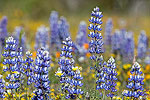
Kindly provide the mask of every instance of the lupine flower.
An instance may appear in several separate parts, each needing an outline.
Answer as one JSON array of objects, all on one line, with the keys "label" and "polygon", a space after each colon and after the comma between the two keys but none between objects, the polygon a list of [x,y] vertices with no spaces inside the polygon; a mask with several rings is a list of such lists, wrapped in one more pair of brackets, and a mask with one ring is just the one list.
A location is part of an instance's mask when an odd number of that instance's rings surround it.
[{"label": "lupine flower", "polygon": [[19,88],[20,85],[21,84],[17,81],[20,76],[18,70],[17,62],[19,58],[16,50],[17,48],[17,44],[13,37],[8,37],[8,39],[6,41],[6,46],[3,48],[5,49],[3,54],[2,54],[4,58],[3,65],[4,63],[3,70],[4,72],[8,72],[9,73],[6,77],[6,79],[7,79],[9,83],[6,85],[6,89],[8,90],[11,89],[11,93],[13,89],[15,89]]},{"label": "lupine flower", "polygon": [[26,48],[26,41],[25,43],[26,39],[24,31],[23,33],[23,28],[18,26],[17,26],[14,31],[14,37],[16,41],[18,46],[21,47],[22,47],[23,53],[25,52]]},{"label": "lupine flower", "polygon": [[87,35],[92,38],[91,39],[91,40],[89,44],[90,50],[88,51],[92,54],[98,54],[103,53],[103,52],[102,48],[103,44],[101,33],[98,33],[102,30],[101,25],[103,22],[101,20],[102,16],[103,18],[102,12],[100,12],[98,7],[94,8],[94,11],[92,11],[91,16],[92,16],[90,20],[89,19],[90,25],[88,28],[90,30],[90,34]]},{"label": "lupine flower", "polygon": [[26,100],[28,97],[28,93],[29,95],[28,90],[28,88],[31,88],[29,87],[34,81],[34,77],[33,64],[32,53],[29,52],[31,51],[27,51],[26,54],[26,59],[24,61],[23,72],[25,76],[24,76],[27,82],[26,83],[26,89],[27,87],[26,92]]},{"label": "lupine flower", "polygon": [[5,39],[8,35],[7,30],[7,23],[8,21],[6,16],[5,16],[1,19],[0,24],[0,47],[1,45],[0,52],[0,56],[1,54],[3,49],[5,45]]},{"label": "lupine flower", "polygon": [[[97,78],[96,83],[96,90],[102,89],[101,90],[103,89],[108,90],[106,87],[106,83],[105,85],[106,80],[107,72],[106,74],[107,69],[106,65],[108,64],[105,62],[104,63],[103,56],[99,56],[101,57],[97,58],[97,61],[100,62],[96,68],[97,68],[96,71],[97,71],[96,78]],[[102,94],[101,92],[100,94]]]},{"label": "lupine flower", "polygon": [[143,58],[147,55],[146,54],[148,47],[148,39],[146,35],[145,31],[141,31],[141,33],[138,39],[138,45],[137,50],[138,54],[138,58]]},{"label": "lupine flower", "polygon": [[123,48],[123,55],[122,53],[123,57],[123,61],[126,62],[132,61],[134,56],[134,49],[135,47],[134,42],[133,33],[132,32],[128,32],[125,36],[125,40],[123,40],[124,42],[122,50]]},{"label": "lupine flower", "polygon": [[[50,40],[50,47],[51,47],[57,50],[58,49],[60,49],[61,45],[60,38],[59,40],[58,26],[58,12],[54,11],[52,11],[49,19],[50,25],[50,33],[51,31]],[[53,50],[52,49],[52,51],[53,51]]]},{"label": "lupine flower", "polygon": [[119,30],[115,30],[115,33],[112,35],[111,40],[111,44],[112,52],[116,54],[116,53],[120,53],[121,45],[121,35]]},{"label": "lupine flower", "polygon": [[43,47],[47,49],[48,51],[49,46],[48,48],[49,37],[48,32],[48,28],[43,25],[41,26],[37,29],[36,37],[35,41],[36,39],[35,48],[36,49],[40,49],[38,48]]},{"label": "lupine flower", "polygon": [[26,58],[24,62],[24,67],[23,65],[24,69],[24,72],[27,78],[26,77],[27,81],[27,85],[30,85],[34,82],[33,77],[34,76],[33,69],[33,64],[32,53],[29,52],[31,51],[27,51],[26,54]]},{"label": "lupine flower", "polygon": [[76,41],[77,45],[81,47],[86,43],[88,43],[88,40],[86,36],[87,36],[87,29],[86,31],[87,27],[86,29],[87,26],[85,22],[83,21],[81,21],[79,26],[78,33],[76,37]]},{"label": "lupine flower", "polygon": [[117,85],[115,81],[117,80],[116,75],[117,77],[117,71],[115,71],[116,67],[115,60],[112,56],[108,61],[107,64],[107,68],[108,66],[106,73],[107,73],[106,82],[105,81],[106,87],[105,86],[106,90],[107,90],[110,92],[106,95],[111,98],[112,98],[116,95],[114,93],[118,90],[114,87]]},{"label": "lupine flower", "polygon": [[107,45],[111,45],[111,35],[113,26],[112,21],[112,20],[113,19],[109,18],[106,23],[105,30],[105,44]]},{"label": "lupine flower", "polygon": [[50,89],[49,82],[50,84],[49,77],[48,72],[49,72],[48,70],[50,66],[50,61],[49,52],[47,51],[43,48],[39,49],[38,48],[37,55],[35,62],[35,66],[34,70],[35,74],[34,77],[35,83],[34,87],[35,85],[36,90],[34,91],[35,95],[33,98],[33,100],[48,100],[49,98],[48,94],[50,93]]},{"label": "lupine flower", "polygon": [[70,99],[69,98],[73,99],[77,98],[77,95],[82,94],[83,94],[83,92],[80,87],[84,84],[80,81],[84,78],[80,75],[80,72],[78,68],[79,67],[74,67],[74,60],[72,55],[72,51],[73,43],[70,37],[69,37],[64,41],[63,42],[63,48],[60,50],[62,50],[61,54],[61,58],[59,62],[60,67],[56,73],[55,75],[59,77],[60,79],[62,93],[65,93],[66,95],[66,99]]},{"label": "lupine flower", "polygon": [[140,65],[136,62],[134,62],[134,66],[133,64],[131,71],[130,72],[131,74],[129,79],[128,77],[128,85],[126,86],[128,89],[129,90],[125,90],[123,93],[123,96],[129,97],[134,99],[138,99],[140,96],[144,96],[145,95],[143,86],[144,84],[143,79],[144,81],[144,77],[141,75],[143,74],[141,70]]},{"label": "lupine flower", "polygon": [[121,29],[120,32],[120,54],[123,58],[124,53],[125,55],[124,51],[126,40],[126,38],[127,34],[126,36],[127,32],[126,29]]},{"label": "lupine flower", "polygon": [[2,75],[0,75],[0,98],[5,98],[4,94],[5,90],[4,91],[5,84],[5,80],[4,80]]},{"label": "lupine flower", "polygon": [[17,65],[16,71],[20,72],[19,73],[19,78],[15,80],[18,81],[20,85],[23,85],[24,81],[23,78],[24,80],[23,72],[24,74],[23,69],[23,61],[24,63],[23,56],[23,51],[22,53],[23,50],[22,47],[18,48],[17,53],[17,60],[16,67]]},{"label": "lupine flower", "polygon": [[63,17],[60,17],[60,19],[58,23],[58,31],[59,37],[61,42],[65,40],[66,38],[70,36],[69,27],[69,25],[65,17],[61,16]]},{"label": "lupine flower", "polygon": [[84,56],[87,52],[87,50],[87,49],[89,49],[84,46],[88,45],[87,31],[86,28],[87,27],[85,22],[83,21],[81,21],[79,26],[78,33],[76,37],[76,44],[78,51],[78,53],[82,56]]},{"label": "lupine flower", "polygon": [[88,28],[90,30],[90,34],[87,35],[90,37],[91,37],[91,41],[89,43],[89,51],[91,54],[91,55],[90,59],[94,61],[95,62],[94,65],[92,65],[91,69],[95,69],[95,74],[98,79],[96,82],[96,87],[97,91],[99,89],[104,89],[101,87],[103,84],[101,80],[103,80],[103,76],[100,76],[100,73],[103,73],[103,65],[104,67],[105,63],[103,63],[103,57],[98,55],[101,54],[104,52],[103,49],[103,44],[102,37],[100,31],[102,30],[101,25],[103,23],[101,18],[103,17],[102,12],[100,12],[98,7],[97,7],[93,9],[95,10],[93,12],[92,10],[91,16],[92,16],[90,20],[89,19],[90,25]]}]

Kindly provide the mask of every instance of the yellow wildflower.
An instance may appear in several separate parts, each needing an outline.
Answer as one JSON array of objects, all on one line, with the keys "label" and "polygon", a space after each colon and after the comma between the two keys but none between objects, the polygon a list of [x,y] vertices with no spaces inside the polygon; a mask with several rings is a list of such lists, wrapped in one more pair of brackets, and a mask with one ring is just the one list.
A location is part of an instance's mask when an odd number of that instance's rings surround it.
[{"label": "yellow wildflower", "polygon": [[72,67],[73,71],[76,71],[78,69],[77,65],[76,67]]},{"label": "yellow wildflower", "polygon": [[54,63],[51,63],[50,66],[53,67],[54,67]]},{"label": "yellow wildflower", "polygon": [[114,59],[116,56],[115,54],[111,54],[111,55]]},{"label": "yellow wildflower", "polygon": [[118,100],[122,100],[122,98],[118,96],[114,96],[116,97],[113,97],[113,99]]},{"label": "yellow wildflower", "polygon": [[56,90],[52,89],[49,91],[53,92]]},{"label": "yellow wildflower", "polygon": [[55,97],[55,94],[52,92],[51,94],[50,92],[51,98],[53,98]]},{"label": "yellow wildflower", "polygon": [[60,77],[64,74],[63,73],[59,67],[58,70],[55,74],[56,76]]},{"label": "yellow wildflower", "polygon": [[123,67],[125,69],[127,69],[131,67],[131,64],[124,64]]}]

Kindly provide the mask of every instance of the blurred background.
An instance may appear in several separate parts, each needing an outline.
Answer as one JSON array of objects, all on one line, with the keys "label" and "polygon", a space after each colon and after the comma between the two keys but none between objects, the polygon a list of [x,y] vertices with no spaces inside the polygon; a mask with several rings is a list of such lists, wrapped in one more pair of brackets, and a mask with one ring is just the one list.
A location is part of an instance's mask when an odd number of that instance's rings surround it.
[{"label": "blurred background", "polygon": [[[88,25],[88,19],[90,18],[90,14],[93,8],[96,6],[100,7],[101,12],[102,11],[104,15],[103,20],[104,24],[102,25],[104,28],[106,20],[111,17],[112,18],[114,27],[113,31],[122,27],[128,28],[126,29],[131,30],[138,35],[140,30],[145,30],[148,35],[150,34],[149,30],[150,24],[150,0],[0,0],[0,17],[1,19],[3,15],[8,17],[8,31],[11,32],[14,30],[14,27],[19,26],[23,26],[25,30],[27,38],[30,42],[33,39],[37,29],[41,24],[46,24],[44,25],[49,26],[49,18],[51,11],[56,10],[59,14],[59,16],[63,16],[66,17],[70,25],[70,32],[72,35],[73,40],[74,40],[78,30],[77,30],[79,23],[83,20],[87,22]],[[30,38],[27,37],[30,36]]]}]

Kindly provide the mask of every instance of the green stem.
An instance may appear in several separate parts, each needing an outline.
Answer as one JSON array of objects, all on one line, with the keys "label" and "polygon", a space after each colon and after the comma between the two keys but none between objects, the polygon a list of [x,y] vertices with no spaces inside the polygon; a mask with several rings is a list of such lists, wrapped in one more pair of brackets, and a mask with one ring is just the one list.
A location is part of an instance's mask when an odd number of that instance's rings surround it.
[{"label": "green stem", "polygon": [[105,100],[105,89],[103,95],[103,100]]}]

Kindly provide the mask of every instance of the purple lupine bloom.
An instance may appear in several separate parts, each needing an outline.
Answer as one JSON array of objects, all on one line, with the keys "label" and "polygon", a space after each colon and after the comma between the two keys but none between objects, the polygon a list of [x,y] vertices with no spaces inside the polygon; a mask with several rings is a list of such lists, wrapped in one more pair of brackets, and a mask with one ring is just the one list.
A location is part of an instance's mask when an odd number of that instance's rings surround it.
[{"label": "purple lupine bloom", "polygon": [[90,34],[87,35],[90,37],[91,37],[91,41],[89,43],[90,50],[88,51],[92,54],[99,54],[103,53],[103,52],[102,48],[103,44],[101,33],[98,33],[102,30],[101,25],[103,22],[101,21],[102,19],[101,18],[103,17],[102,12],[100,12],[98,7],[97,7],[93,9],[95,10],[93,12],[92,10],[91,16],[92,16],[90,20],[89,18],[90,26],[87,28],[90,30]]},{"label": "purple lupine bloom", "polygon": [[112,20],[113,19],[109,18],[106,23],[105,30],[105,44],[107,45],[111,45],[111,37],[113,25]]},{"label": "purple lupine bloom", "polygon": [[106,85],[105,89],[109,91],[110,92],[106,95],[109,97],[112,98],[116,95],[113,93],[117,92],[117,89],[115,88],[117,84],[116,83],[115,81],[117,81],[117,76],[116,78],[117,74],[117,71],[115,70],[116,68],[115,59],[112,57],[108,60],[107,65],[107,70],[106,68],[107,72],[106,70],[107,75],[105,85],[106,83]]},{"label": "purple lupine bloom", "polygon": [[135,47],[134,42],[133,33],[131,32],[127,32],[127,34],[125,36],[125,40],[123,40],[124,42],[122,49],[123,49],[123,55],[122,53],[123,57],[123,61],[125,62],[128,62],[133,61],[134,53],[134,49]]},{"label": "purple lupine bloom", "polygon": [[77,45],[81,47],[86,43],[88,43],[87,32],[87,27],[86,22],[82,21],[81,21],[79,26],[78,33],[76,37],[76,41]]},{"label": "purple lupine bloom", "polygon": [[6,16],[5,16],[1,19],[0,24],[0,47],[1,45],[0,52],[0,56],[1,54],[1,53],[5,45],[5,39],[8,35],[7,30],[7,23],[8,21]]},{"label": "purple lupine bloom", "polygon": [[24,31],[23,33],[23,28],[18,26],[16,27],[15,28],[14,33],[14,37],[16,41],[18,46],[21,47],[22,47],[23,53],[25,52],[26,48],[26,39]]},{"label": "purple lupine bloom", "polygon": [[23,70],[25,75],[27,78],[26,77],[27,81],[27,85],[31,85],[34,81],[33,79],[34,73],[33,69],[34,65],[33,67],[33,61],[34,61],[32,57],[32,53],[29,52],[31,51],[27,51],[26,54],[26,59],[24,61],[24,67],[23,65],[24,70]]},{"label": "purple lupine bloom", "polygon": [[70,99],[76,99],[79,94],[83,94],[83,90],[82,92],[81,88],[83,84],[81,81],[83,78],[80,73],[80,69],[79,71],[78,67],[74,67],[74,62],[75,64],[72,54],[73,43],[70,37],[67,37],[69,38],[65,38],[67,39],[61,43],[63,43],[63,49],[62,47],[61,51],[62,49],[61,56],[59,63],[60,66],[58,70],[55,75],[59,77],[60,78],[61,88],[63,94],[66,94],[66,99],[72,98]]},{"label": "purple lupine bloom", "polygon": [[69,27],[69,25],[65,17],[61,16],[59,21],[58,24],[58,34],[61,42],[65,40],[66,38],[70,36]]},{"label": "purple lupine bloom", "polygon": [[131,74],[129,79],[128,77],[128,85],[126,87],[129,89],[122,92],[123,96],[129,97],[134,99],[138,99],[140,96],[144,96],[145,95],[143,86],[144,84],[143,79],[144,81],[144,76],[141,75],[144,73],[142,73],[140,65],[139,65],[136,61],[132,67],[131,71],[130,72]]},{"label": "purple lupine bloom", "polygon": [[47,52],[45,48],[40,48],[42,49],[38,49],[37,53],[37,57],[36,57],[34,69],[35,75],[34,74],[35,85],[34,85],[36,89],[34,92],[35,96],[31,99],[36,100],[48,100],[49,98],[48,94],[50,93],[50,88],[49,84],[50,84],[48,72],[49,72],[50,63],[50,59],[51,59],[49,55],[49,54],[48,50]]},{"label": "purple lupine bloom", "polygon": [[[17,49],[17,44],[13,37],[8,37],[7,41],[6,39],[6,44],[4,48],[4,53],[2,54],[4,58],[3,65],[4,63],[3,70],[4,72],[8,72],[9,73],[6,77],[7,81],[8,79],[9,84],[7,84],[6,89],[15,89],[19,88],[20,85],[18,81],[17,81],[20,76],[20,72],[18,70],[18,64],[17,64],[19,59],[21,58],[18,56]],[[13,73],[14,72],[16,73]]]},{"label": "purple lupine bloom", "polygon": [[37,29],[36,36],[35,40],[36,40],[35,44],[35,48],[36,50],[42,47],[46,48],[48,51],[49,47],[48,43],[49,41],[49,37],[48,30],[49,32],[48,28],[43,25],[41,26]]},{"label": "purple lupine bloom", "polygon": [[138,54],[138,58],[143,58],[147,55],[146,54],[148,47],[148,39],[146,35],[145,31],[141,31],[141,33],[138,39],[138,45],[137,50]]},{"label": "purple lupine bloom", "polygon": [[[3,41],[4,41],[6,37],[8,36],[7,29],[7,23],[8,21],[6,16],[5,16],[1,19],[0,24],[0,32],[1,36],[0,34],[0,40]],[[4,40],[2,40],[3,38]]]},{"label": "purple lupine bloom", "polygon": [[[59,39],[58,25],[58,12],[54,11],[52,11],[50,15],[49,21],[50,25],[50,33],[51,31],[50,40],[50,48],[51,46],[54,50],[57,49],[55,50],[60,49],[61,45],[61,43]],[[52,49],[52,51],[53,51],[53,50]]]},{"label": "purple lupine bloom", "polygon": [[[97,60],[100,62],[98,67],[97,68],[96,79],[97,77],[96,84],[96,90],[102,89],[100,90],[104,89],[107,90],[105,82],[106,82],[106,81],[107,72],[106,74],[107,68],[106,66],[107,64],[105,61],[104,63],[103,56],[100,56]],[[101,92],[100,94],[102,94]]]},{"label": "purple lupine bloom", "polygon": [[[104,89],[105,84],[104,81],[105,83],[104,76],[105,76],[104,71],[105,67],[104,67],[106,64],[103,59],[102,53],[104,52],[103,48],[103,44],[104,44],[102,40],[103,39],[100,32],[101,32],[102,28],[101,27],[102,22],[103,24],[102,20],[102,16],[103,18],[102,11],[101,13],[98,7],[94,8],[94,11],[92,11],[91,16],[92,16],[90,20],[89,19],[90,25],[88,28],[90,30],[90,34],[87,35],[90,37],[91,37],[91,41],[89,43],[89,51],[91,54],[91,55],[90,59],[94,61],[92,62],[96,62],[93,64],[92,63],[91,69],[94,69],[95,71],[95,75],[97,79],[96,80],[96,87],[95,87],[97,90],[102,89]],[[99,94],[102,95],[102,93]]]},{"label": "purple lupine bloom", "polygon": [[119,40],[120,44],[120,55],[123,56],[124,55],[124,51],[126,40],[126,36],[127,32],[126,29],[121,29],[120,32],[120,42]]},{"label": "purple lupine bloom", "polygon": [[0,98],[5,98],[4,94],[5,90],[4,91],[5,85],[5,81],[2,77],[4,76],[0,75]]},{"label": "purple lupine bloom", "polygon": [[[16,71],[20,72],[19,73],[18,77],[19,76],[20,77],[15,80],[18,82],[18,85],[23,85],[24,83],[23,78],[24,80],[23,72],[24,74],[23,69],[23,62],[24,64],[23,55],[23,51],[22,47],[19,47],[17,51],[17,60],[16,67],[17,65]],[[16,42],[17,42],[17,41],[16,40]]]},{"label": "purple lupine bloom", "polygon": [[88,49],[83,46],[88,43],[87,32],[87,26],[85,22],[83,21],[81,21],[79,26],[78,33],[76,37],[76,45],[78,52],[78,54],[82,55],[80,56],[85,56],[85,55],[88,51],[86,50]]},{"label": "purple lupine bloom", "polygon": [[111,37],[111,44],[112,52],[116,54],[116,53],[120,53],[121,45],[121,34],[119,30],[115,30],[115,32]]}]

